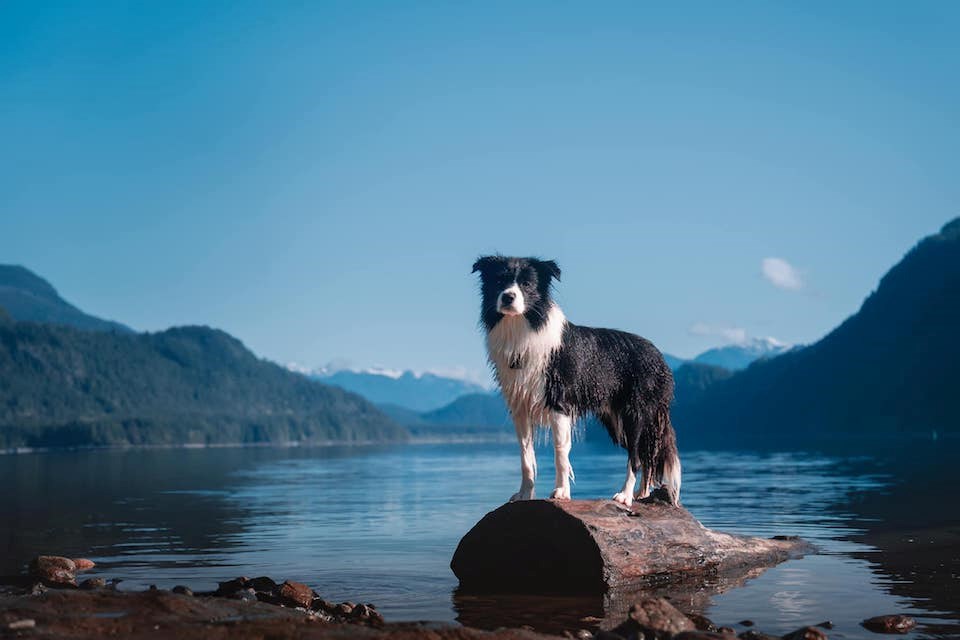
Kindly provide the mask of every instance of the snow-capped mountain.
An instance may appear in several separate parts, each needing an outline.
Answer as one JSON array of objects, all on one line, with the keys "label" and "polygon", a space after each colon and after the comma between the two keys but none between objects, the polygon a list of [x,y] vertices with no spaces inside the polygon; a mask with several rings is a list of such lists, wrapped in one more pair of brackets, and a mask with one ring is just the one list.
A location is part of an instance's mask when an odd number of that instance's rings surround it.
[{"label": "snow-capped mountain", "polygon": [[377,367],[362,369],[341,368],[333,365],[312,369],[290,362],[287,368],[327,384],[333,385],[358,394],[377,405],[393,405],[418,412],[430,411],[445,406],[463,395],[489,392],[485,387],[472,380],[429,372],[418,372]]},{"label": "snow-capped mountain", "polygon": [[714,348],[706,351],[695,357],[693,362],[718,366],[733,371],[745,369],[753,362],[760,359],[774,357],[791,349],[793,347],[771,337],[753,338],[743,343]]}]

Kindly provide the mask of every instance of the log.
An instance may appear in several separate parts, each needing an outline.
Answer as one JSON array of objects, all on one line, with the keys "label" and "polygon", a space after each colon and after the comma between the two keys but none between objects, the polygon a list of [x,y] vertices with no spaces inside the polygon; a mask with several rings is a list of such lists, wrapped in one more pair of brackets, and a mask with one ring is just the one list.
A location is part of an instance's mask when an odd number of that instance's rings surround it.
[{"label": "log", "polygon": [[734,535],[708,530],[683,507],[673,506],[653,497],[627,508],[608,500],[536,500],[508,503],[487,514],[461,539],[450,565],[460,582],[460,593],[592,594],[641,589],[681,583],[716,584],[719,579],[737,581],[791,558],[813,551],[813,547],[799,538],[779,536],[771,539]]}]

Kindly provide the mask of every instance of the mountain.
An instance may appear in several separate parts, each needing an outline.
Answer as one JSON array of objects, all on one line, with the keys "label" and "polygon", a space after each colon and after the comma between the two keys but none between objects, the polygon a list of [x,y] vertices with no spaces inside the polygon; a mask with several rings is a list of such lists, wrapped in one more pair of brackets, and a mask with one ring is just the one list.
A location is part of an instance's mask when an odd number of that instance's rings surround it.
[{"label": "mountain", "polygon": [[840,436],[875,439],[897,434],[960,433],[960,403],[956,402],[960,373],[960,217],[945,225],[940,232],[922,240],[882,278],[876,290],[867,297],[859,310],[819,342],[756,363],[725,380],[718,381],[706,388],[697,400],[678,402],[673,413],[681,442],[700,444],[719,443],[731,445],[767,441],[793,445]]},{"label": "mountain", "polygon": [[360,371],[343,369],[332,372],[315,372],[310,376],[323,382],[358,394],[378,405],[393,405],[419,412],[424,412],[439,408],[466,394],[482,393],[486,390],[477,384],[463,380],[441,376],[430,373],[416,374],[410,371],[394,372],[380,370]]},{"label": "mountain", "polygon": [[253,355],[240,341],[221,331],[204,327],[179,327],[153,334],[84,331],[70,327],[15,321],[0,313],[0,448],[103,445],[178,444],[403,440],[409,433],[362,397],[316,382]]},{"label": "mountain", "polygon": [[664,352],[662,354],[666,363],[671,370],[675,370],[681,366],[687,361],[684,359]]},{"label": "mountain", "polygon": [[699,399],[706,389],[718,382],[727,379],[733,375],[731,371],[718,366],[696,362],[688,362],[679,367],[674,373],[675,395],[674,402],[688,403]]},{"label": "mountain", "polygon": [[132,329],[116,322],[105,320],[86,314],[61,298],[58,293],[50,283],[23,267],[15,265],[0,265],[0,305],[16,320],[71,326],[82,330],[127,333],[133,333]]},{"label": "mountain", "polygon": [[720,367],[732,371],[736,371],[744,369],[755,361],[779,355],[792,348],[772,338],[754,338],[742,344],[733,344],[708,350],[695,357],[693,362]]}]

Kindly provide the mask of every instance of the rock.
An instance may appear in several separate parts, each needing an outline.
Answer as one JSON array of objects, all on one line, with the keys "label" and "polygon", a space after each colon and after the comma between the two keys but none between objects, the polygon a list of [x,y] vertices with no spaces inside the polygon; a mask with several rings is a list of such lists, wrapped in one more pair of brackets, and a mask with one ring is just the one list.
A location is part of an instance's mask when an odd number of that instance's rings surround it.
[{"label": "rock", "polygon": [[[719,576],[728,580],[778,563],[813,549],[801,540],[775,540],[731,535],[705,529],[687,510],[657,501],[636,502],[630,511],[608,500],[582,500],[560,501],[532,500],[508,503],[487,514],[462,538],[450,564],[464,593],[502,593],[506,585],[515,593],[603,594],[615,589],[638,588]],[[563,556],[563,563],[544,560]]]},{"label": "rock", "polygon": [[45,584],[55,586],[77,586],[75,575],[76,565],[74,561],[68,558],[57,556],[38,556],[31,561],[30,566],[31,575],[42,580]]},{"label": "rock", "polygon": [[691,614],[687,616],[694,624],[697,630],[712,632],[717,632],[718,628],[712,621],[705,616],[698,614]]},{"label": "rock", "polygon": [[912,629],[916,624],[915,619],[909,616],[896,614],[890,615],[876,616],[862,621],[861,625],[869,630],[878,633],[905,633]]},{"label": "rock", "polygon": [[29,591],[30,595],[35,596],[41,595],[49,589],[41,582],[37,582],[31,586]]},{"label": "rock", "polygon": [[334,613],[343,616],[347,616],[351,613],[353,608],[351,604],[347,602],[343,602],[345,603],[341,603],[334,608]]},{"label": "rock", "polygon": [[834,624],[830,621],[829,620],[827,621],[823,621],[813,626],[815,626],[827,629],[829,630],[834,628]]},{"label": "rock", "polygon": [[178,585],[173,587],[172,592],[178,594],[188,596],[193,596],[194,594],[192,590],[188,587],[182,585]]},{"label": "rock", "polygon": [[370,617],[371,611],[366,605],[362,604],[357,604],[352,610],[349,617],[356,619],[367,619]]},{"label": "rock", "polygon": [[286,581],[280,586],[279,595],[283,604],[310,609],[313,599],[313,592],[311,588],[304,584],[290,581]]},{"label": "rock", "polygon": [[245,588],[248,578],[244,577],[240,577],[227,581],[218,583],[218,588],[214,595],[222,597],[229,596],[238,591]]},{"label": "rock", "polygon": [[250,588],[245,588],[237,591],[230,595],[229,597],[233,599],[251,602],[258,600],[258,594],[254,589]]},{"label": "rock", "polygon": [[827,640],[827,635],[817,627],[807,626],[796,630],[783,636],[783,640]]},{"label": "rock", "polygon": [[257,591],[269,592],[276,590],[279,585],[272,579],[266,576],[259,576],[246,581],[245,586],[249,588],[252,588]]},{"label": "rock", "polygon": [[96,566],[94,562],[88,559],[82,558],[77,559],[72,559],[76,567],[76,571],[83,571],[91,569]]},{"label": "rock", "polygon": [[79,588],[86,590],[93,590],[102,589],[106,587],[106,581],[102,578],[97,577],[95,578],[89,578],[80,583]]},{"label": "rock", "polygon": [[696,631],[685,631],[673,636],[672,640],[730,640],[731,636],[727,634],[695,630]]},{"label": "rock", "polygon": [[12,621],[7,625],[10,630],[15,630],[32,629],[36,627],[36,623],[34,619],[19,619],[21,620]]},{"label": "rock", "polygon": [[312,600],[311,609],[318,611],[322,611],[327,613],[331,613],[335,611],[337,605],[319,597],[317,597]]},{"label": "rock", "polygon": [[30,564],[30,568],[31,572],[37,572],[52,569],[60,569],[72,572],[77,571],[77,565],[73,560],[65,557],[55,556],[47,556],[41,555],[33,559]]},{"label": "rock", "polygon": [[641,632],[648,639],[653,638],[664,640],[682,631],[691,631],[696,629],[694,623],[664,598],[647,598],[631,606],[629,612],[627,620],[611,631],[625,638],[629,638]]},{"label": "rock", "polygon": [[746,619],[737,623],[738,625],[742,626],[751,627],[755,625],[754,621],[747,619]]},{"label": "rock", "polygon": [[722,626],[717,629],[718,633],[730,635],[735,635],[736,631],[732,627],[726,626]]}]

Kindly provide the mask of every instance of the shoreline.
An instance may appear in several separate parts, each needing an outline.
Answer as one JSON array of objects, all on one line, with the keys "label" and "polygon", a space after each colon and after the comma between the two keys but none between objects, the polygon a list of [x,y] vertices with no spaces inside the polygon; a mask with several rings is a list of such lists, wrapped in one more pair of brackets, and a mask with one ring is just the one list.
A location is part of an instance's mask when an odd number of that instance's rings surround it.
[{"label": "shoreline", "polygon": [[66,452],[117,451],[183,449],[225,449],[248,448],[311,448],[388,446],[454,444],[515,443],[515,436],[505,434],[490,437],[465,435],[446,438],[442,437],[419,437],[415,436],[402,440],[365,440],[343,441],[337,440],[237,443],[201,443],[155,444],[91,445],[78,445],[58,447],[16,447],[0,449],[0,455],[21,455]]}]

